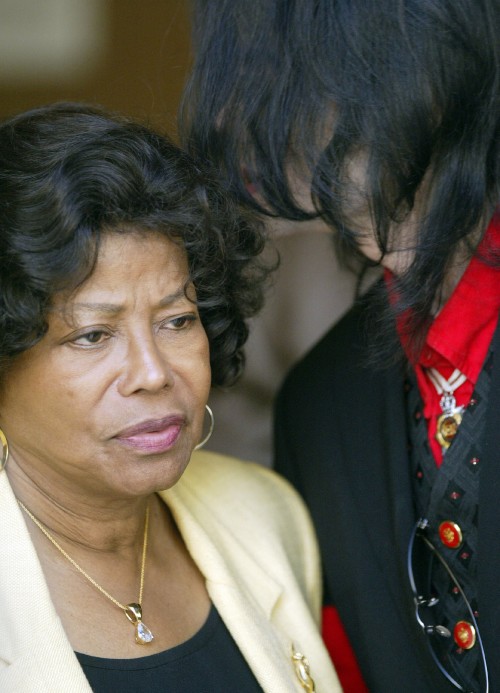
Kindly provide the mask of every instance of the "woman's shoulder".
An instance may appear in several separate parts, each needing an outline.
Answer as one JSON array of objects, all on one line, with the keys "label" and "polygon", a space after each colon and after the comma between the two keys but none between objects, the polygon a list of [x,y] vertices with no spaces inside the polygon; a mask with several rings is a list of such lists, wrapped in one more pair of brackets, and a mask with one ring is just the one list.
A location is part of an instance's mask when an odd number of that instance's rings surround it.
[{"label": "woman's shoulder", "polygon": [[261,499],[262,503],[267,503],[273,499],[282,497],[287,502],[299,502],[297,493],[283,477],[276,472],[260,464],[240,459],[220,453],[203,450],[194,452],[190,462],[181,482],[189,486],[202,488],[205,496],[214,491],[216,496],[223,495],[227,493],[233,497],[240,494],[255,501]]},{"label": "woman's shoulder", "polygon": [[208,451],[197,451],[193,455],[186,471],[177,486],[199,499],[205,507],[212,507],[215,513],[232,511],[240,517],[252,518],[253,526],[262,522],[269,526],[273,524],[288,532],[295,525],[306,525],[309,531],[310,519],[304,503],[299,495],[289,482],[273,470],[256,463],[244,461],[225,455]]},{"label": "woman's shoulder", "polygon": [[193,552],[199,552],[203,537],[208,537],[228,559],[228,551],[232,561],[239,561],[244,553],[246,562],[251,556],[253,563],[266,566],[266,571],[280,583],[290,585],[290,580],[299,587],[316,617],[319,613],[320,599],[319,556],[317,543],[311,519],[302,499],[286,480],[273,471],[260,465],[207,451],[199,451],[194,453],[185,473],[174,487],[161,495],[170,508],[182,534]]}]

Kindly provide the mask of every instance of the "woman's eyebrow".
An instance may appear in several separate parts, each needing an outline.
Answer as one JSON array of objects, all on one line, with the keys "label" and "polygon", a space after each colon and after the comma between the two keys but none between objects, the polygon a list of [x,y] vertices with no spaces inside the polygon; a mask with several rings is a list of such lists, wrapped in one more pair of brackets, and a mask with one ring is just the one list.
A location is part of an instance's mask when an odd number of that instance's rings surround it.
[{"label": "woman's eyebrow", "polygon": [[159,303],[159,307],[164,307],[171,304],[180,299],[183,299],[187,297],[186,292],[186,288],[184,284],[179,287],[176,291],[162,298]]}]

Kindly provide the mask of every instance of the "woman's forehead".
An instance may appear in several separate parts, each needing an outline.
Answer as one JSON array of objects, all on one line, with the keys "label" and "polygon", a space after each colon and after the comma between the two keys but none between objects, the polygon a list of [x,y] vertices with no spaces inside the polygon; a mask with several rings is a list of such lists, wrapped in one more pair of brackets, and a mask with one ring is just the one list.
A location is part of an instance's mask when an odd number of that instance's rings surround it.
[{"label": "woman's forehead", "polygon": [[65,312],[99,312],[103,314],[114,314],[135,299],[148,297],[158,303],[160,307],[184,299],[189,276],[186,252],[178,243],[159,233],[106,233],[100,243],[93,271],[82,284],[70,292],[59,292],[53,297],[52,310]]}]

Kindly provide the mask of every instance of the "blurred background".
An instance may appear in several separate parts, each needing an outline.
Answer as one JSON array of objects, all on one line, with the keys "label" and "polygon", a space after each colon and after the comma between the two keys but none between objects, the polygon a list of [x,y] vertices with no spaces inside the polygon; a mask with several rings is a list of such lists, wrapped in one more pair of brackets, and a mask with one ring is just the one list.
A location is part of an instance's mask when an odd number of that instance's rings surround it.
[{"label": "blurred background", "polygon": [[39,0],[0,0],[0,113],[2,117],[40,104],[63,100],[90,101],[149,122],[174,134],[177,108],[189,62],[189,0]]},{"label": "blurred background", "polygon": [[[86,101],[132,116],[175,137],[177,109],[190,62],[189,0],[75,0],[0,0],[0,118],[43,104],[61,100]],[[228,392],[214,392],[210,398],[216,421],[214,435],[206,447],[267,465],[272,464],[271,437],[272,400],[287,370],[350,306],[354,293],[354,277],[338,267],[329,236],[298,225],[293,226],[282,223],[271,231],[281,258],[281,266],[270,289],[266,306],[260,317],[254,320],[247,350],[247,368],[243,379]]]}]

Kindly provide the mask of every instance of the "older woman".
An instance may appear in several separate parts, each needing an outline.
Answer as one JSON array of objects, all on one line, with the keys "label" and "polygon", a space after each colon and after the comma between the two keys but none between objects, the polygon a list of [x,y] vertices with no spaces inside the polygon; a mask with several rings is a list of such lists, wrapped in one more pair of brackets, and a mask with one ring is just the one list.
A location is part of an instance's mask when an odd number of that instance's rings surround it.
[{"label": "older woman", "polygon": [[0,691],[5,692],[142,691],[312,691],[334,692],[339,686],[316,630],[319,602],[317,553],[308,518],[294,491],[268,470],[207,453],[192,453],[204,436],[204,419],[210,386],[232,382],[242,366],[241,348],[247,336],[244,320],[259,308],[264,272],[256,262],[263,241],[258,229],[238,214],[214,183],[171,143],[141,126],[88,107],[68,104],[42,108],[13,118],[0,127],[0,527]]}]

